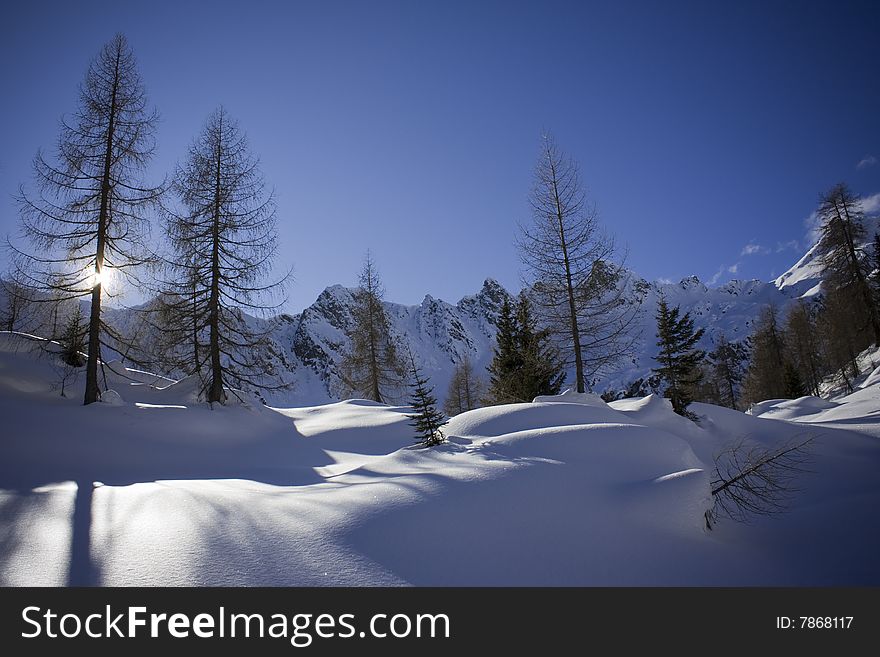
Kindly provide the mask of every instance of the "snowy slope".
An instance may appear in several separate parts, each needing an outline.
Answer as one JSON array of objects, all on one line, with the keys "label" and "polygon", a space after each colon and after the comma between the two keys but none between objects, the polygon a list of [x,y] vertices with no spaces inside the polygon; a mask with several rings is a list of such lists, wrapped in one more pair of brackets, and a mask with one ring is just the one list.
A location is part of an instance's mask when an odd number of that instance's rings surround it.
[{"label": "snowy slope", "polygon": [[[824,270],[818,250],[818,244],[814,244],[794,265],[775,280],[774,284],[788,296],[799,297],[811,297],[820,291],[822,278]],[[864,224],[866,241],[857,246],[867,253],[872,253],[871,241],[874,235],[880,231],[880,215],[876,216],[865,216]]]},{"label": "snowy slope", "polygon": [[839,404],[838,426],[821,426],[813,463],[789,514],[743,526],[723,519],[711,532],[704,529],[713,453],[744,436],[765,445],[779,444],[813,427],[697,404],[701,427],[672,414],[667,401],[656,397],[605,404],[595,395],[564,395],[522,404],[480,409],[455,417],[447,427],[449,442],[437,449],[414,448],[404,408],[354,400],[325,406],[272,410],[252,400],[212,410],[194,402],[190,382],[146,384],[152,377],[114,367],[108,375],[118,401],[85,407],[53,390],[53,355],[25,338],[6,335],[0,345],[0,414],[4,419],[4,457],[0,463],[0,584],[209,585],[607,585],[880,584],[880,524],[875,521],[880,496],[878,436],[844,429],[845,421],[877,428],[877,416],[860,416],[863,406]]}]

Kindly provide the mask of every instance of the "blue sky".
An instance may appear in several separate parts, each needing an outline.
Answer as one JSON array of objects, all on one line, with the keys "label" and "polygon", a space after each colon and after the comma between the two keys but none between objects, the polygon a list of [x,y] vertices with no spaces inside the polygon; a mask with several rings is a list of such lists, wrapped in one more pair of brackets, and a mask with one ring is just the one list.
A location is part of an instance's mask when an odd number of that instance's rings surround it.
[{"label": "blue sky", "polygon": [[875,2],[275,2],[178,2],[112,2],[6,3],[0,23],[0,78],[4,92],[0,135],[0,234],[16,231],[17,210],[12,198],[20,183],[29,183],[31,158],[39,147],[50,150],[57,140],[59,116],[75,109],[76,90],[89,61],[117,30],[127,34],[151,99],[162,115],[152,177],[159,180],[182,155],[210,112],[221,102],[240,121],[261,161],[267,182],[277,190],[281,247],[279,267],[295,266],[288,310],[299,311],[331,283],[355,284],[365,249],[373,250],[391,300],[417,304],[426,293],[451,301],[477,290],[485,276],[517,289],[520,269],[513,243],[516,222],[528,218],[527,196],[541,132],[547,128],[581,165],[583,180],[609,231],[629,249],[628,264],[643,277],[675,280],[693,274],[718,284],[735,277],[768,279],[783,272],[803,251],[807,220],[821,191],[842,180],[863,196],[880,193],[880,40],[880,5]]}]

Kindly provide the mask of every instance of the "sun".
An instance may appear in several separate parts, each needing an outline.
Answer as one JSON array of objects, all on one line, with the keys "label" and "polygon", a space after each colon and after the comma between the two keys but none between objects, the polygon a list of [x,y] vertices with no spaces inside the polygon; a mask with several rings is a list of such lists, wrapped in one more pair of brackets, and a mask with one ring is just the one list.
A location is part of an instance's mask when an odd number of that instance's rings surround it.
[{"label": "sun", "polygon": [[91,286],[94,287],[100,284],[102,288],[106,290],[113,282],[115,277],[114,270],[109,267],[105,267],[100,272],[96,271],[92,274],[91,281]]}]

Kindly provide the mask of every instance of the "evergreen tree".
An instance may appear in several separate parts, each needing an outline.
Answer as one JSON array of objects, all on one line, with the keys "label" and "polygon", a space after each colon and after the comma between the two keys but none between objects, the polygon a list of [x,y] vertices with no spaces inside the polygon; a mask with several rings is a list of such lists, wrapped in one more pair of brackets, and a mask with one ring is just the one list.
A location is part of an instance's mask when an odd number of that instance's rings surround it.
[{"label": "evergreen tree", "polygon": [[560,356],[559,351],[551,341],[551,331],[547,329],[538,329],[535,318],[531,310],[531,303],[525,293],[521,293],[518,300],[516,316],[517,334],[517,343],[522,363],[522,369],[517,377],[519,398],[530,401],[539,396],[559,394],[565,381],[564,361]]},{"label": "evergreen tree", "polygon": [[739,407],[739,390],[745,374],[745,365],[748,355],[748,349],[743,343],[730,343],[723,332],[721,334],[715,349],[709,353],[707,357],[710,368],[708,373],[717,391],[717,401],[723,405],[735,409]]},{"label": "evergreen tree", "polygon": [[784,368],[785,397],[792,399],[796,399],[803,396],[805,391],[804,386],[797,368],[789,361],[786,361]]},{"label": "evergreen tree", "polygon": [[755,324],[755,328],[750,340],[752,348],[751,358],[744,383],[744,390],[747,401],[751,403],[784,397],[786,388],[784,379],[785,349],[782,335],[779,328],[776,308],[768,306],[761,311]]},{"label": "evergreen tree", "polygon": [[497,404],[515,403],[523,400],[516,397],[515,388],[516,378],[522,368],[522,360],[517,343],[517,327],[512,306],[508,298],[504,298],[498,317],[493,359],[488,368],[490,381],[487,402]]},{"label": "evergreen tree", "polygon": [[455,366],[443,408],[449,417],[477,408],[484,394],[484,383],[477,375],[469,358],[466,356]]},{"label": "evergreen tree", "polygon": [[[257,330],[242,311],[267,313],[283,302],[269,302],[270,295],[282,289],[287,277],[273,283],[265,282],[276,254],[276,221],[273,194],[267,193],[257,160],[250,152],[247,139],[237,122],[221,107],[210,115],[201,133],[193,143],[183,164],[177,167],[173,182],[173,189],[184,207],[183,213],[168,212],[166,226],[173,254],[167,263],[176,276],[166,297],[165,311],[173,320],[167,330],[178,343],[192,347],[192,371],[199,372],[204,359],[206,399],[210,403],[225,403],[227,387],[266,388],[263,378],[266,368],[260,356],[267,347],[269,329]],[[205,333],[203,348],[200,342]]]},{"label": "evergreen tree", "polygon": [[407,367],[399,358],[382,301],[384,290],[372,256],[368,250],[359,280],[360,285],[354,295],[355,304],[350,336],[351,346],[343,358],[340,374],[351,392],[380,403],[397,394],[405,376]]},{"label": "evergreen tree", "polygon": [[704,329],[695,330],[693,320],[688,312],[681,316],[679,307],[670,308],[665,298],[661,298],[658,303],[657,315],[657,346],[661,349],[655,359],[661,366],[653,370],[666,384],[665,396],[671,400],[674,411],[678,414],[696,420],[695,415],[687,409],[693,398],[696,385],[700,382],[701,374],[700,367],[705,355],[704,351],[697,349],[696,345],[704,334]]},{"label": "evergreen tree", "polygon": [[[106,44],[90,65],[80,89],[80,103],[71,120],[63,120],[55,164],[38,153],[33,163],[39,194],[21,192],[19,199],[23,232],[34,246],[31,254],[13,246],[17,280],[38,291],[59,296],[63,300],[90,299],[84,405],[99,400],[98,366],[101,345],[118,346],[120,336],[102,319],[102,303],[111,292],[107,286],[109,275],[131,279],[137,266],[151,261],[147,250],[148,214],[163,190],[146,184],[141,179],[154,150],[153,134],[158,115],[150,110],[132,51],[123,35],[118,35]],[[107,342],[109,336],[117,345]]]},{"label": "evergreen tree", "polygon": [[410,384],[411,392],[410,404],[414,412],[408,416],[412,421],[409,426],[414,427],[418,436],[418,442],[424,446],[429,447],[441,444],[445,439],[441,427],[446,424],[445,416],[436,409],[437,401],[433,394],[433,389],[430,385],[429,381],[422,373],[415,361],[414,355],[409,351],[410,376],[411,380]]},{"label": "evergreen tree", "polygon": [[559,394],[565,378],[564,363],[557,350],[550,340],[549,331],[538,329],[531,313],[531,305],[525,294],[521,292],[515,310],[506,299],[500,311],[493,360],[488,369],[490,374],[489,403],[497,404],[529,402],[538,396]]}]

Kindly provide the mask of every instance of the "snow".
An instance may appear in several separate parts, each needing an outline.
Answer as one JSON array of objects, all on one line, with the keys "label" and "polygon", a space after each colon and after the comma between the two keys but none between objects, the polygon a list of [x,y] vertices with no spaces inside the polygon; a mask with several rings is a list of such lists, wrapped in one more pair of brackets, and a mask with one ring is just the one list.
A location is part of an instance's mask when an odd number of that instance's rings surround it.
[{"label": "snow", "polygon": [[[0,585],[615,585],[880,585],[880,523],[876,522],[880,499],[880,386],[871,384],[830,403],[808,398],[759,404],[752,415],[696,403],[697,424],[673,414],[667,400],[654,396],[605,404],[598,396],[571,392],[526,403],[483,408],[455,416],[444,429],[449,441],[434,449],[416,447],[406,408],[359,400],[296,408],[267,408],[249,396],[212,409],[199,401],[194,380],[172,382],[114,364],[104,367],[115,402],[81,406],[81,381],[74,382],[63,399],[56,384],[60,372],[53,346],[20,335],[0,334],[0,415],[4,420],[4,457],[0,463]],[[772,447],[805,435],[816,435],[810,474],[805,474],[788,513],[742,525],[722,517],[711,531],[706,529],[714,455],[739,439]]]}]

